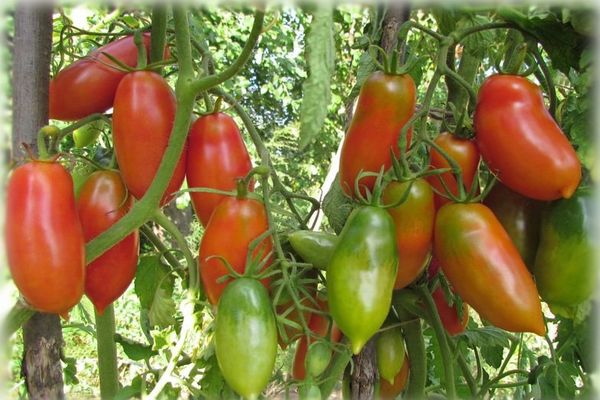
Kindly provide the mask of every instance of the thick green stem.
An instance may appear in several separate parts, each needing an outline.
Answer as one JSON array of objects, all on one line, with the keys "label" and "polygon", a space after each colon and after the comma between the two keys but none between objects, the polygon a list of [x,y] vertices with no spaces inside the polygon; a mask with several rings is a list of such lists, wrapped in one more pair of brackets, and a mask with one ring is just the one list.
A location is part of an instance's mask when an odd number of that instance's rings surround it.
[{"label": "thick green stem", "polygon": [[403,330],[406,347],[410,364],[410,373],[405,395],[407,399],[416,399],[418,400],[426,398],[425,389],[427,378],[427,356],[425,350],[425,345],[423,332],[421,323],[421,319],[410,313],[400,306],[394,306],[399,318],[403,323]]},{"label": "thick green stem", "polygon": [[449,399],[454,399],[457,397],[456,392],[453,356],[448,343],[448,339],[435,305],[429,291],[428,287],[425,285],[419,287],[420,294],[430,316],[429,320],[431,325],[434,330],[441,352],[444,369],[444,385],[446,390],[446,394]]},{"label": "thick green stem", "polygon": [[152,24],[151,37],[150,58],[150,62],[152,63],[161,61],[163,58],[165,43],[167,23],[167,7],[163,4],[155,4],[152,10]]},{"label": "thick green stem", "polygon": [[113,305],[112,304],[105,308],[103,315],[99,315],[96,311],[95,317],[96,321],[96,329],[100,391],[102,399],[113,399],[119,390],[119,379],[117,366],[116,343],[114,339],[115,331],[115,322]]}]

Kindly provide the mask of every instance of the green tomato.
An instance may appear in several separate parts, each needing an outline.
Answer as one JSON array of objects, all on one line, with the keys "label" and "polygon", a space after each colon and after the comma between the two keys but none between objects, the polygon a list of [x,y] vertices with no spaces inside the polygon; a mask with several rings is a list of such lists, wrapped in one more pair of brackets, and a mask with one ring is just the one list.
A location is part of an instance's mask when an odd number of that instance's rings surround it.
[{"label": "green tomato", "polygon": [[321,393],[319,387],[313,384],[306,384],[308,385],[304,385],[299,388],[299,399],[302,400],[321,400]]},{"label": "green tomato", "polygon": [[317,341],[319,342],[312,343],[308,349],[307,354],[305,361],[305,369],[307,374],[313,377],[316,377],[323,373],[329,364],[331,360],[332,350],[330,346],[327,342],[323,341]]},{"label": "green tomato", "polygon": [[301,230],[289,234],[288,239],[290,244],[294,250],[305,262],[310,263],[317,269],[326,270],[338,239],[336,235],[330,233]]},{"label": "green tomato", "polygon": [[353,210],[341,233],[327,270],[327,290],[331,315],[341,330],[350,340],[353,353],[358,354],[367,341],[376,333],[386,318],[391,304],[392,294],[398,266],[398,257],[393,219],[385,210],[376,207],[368,206]]},{"label": "green tomato", "polygon": [[594,291],[596,280],[595,266],[593,260],[593,246],[590,234],[592,227],[591,203],[592,199],[590,191],[581,190],[568,199],[562,199],[551,203],[542,215],[540,242],[536,256],[533,271],[540,296],[550,305],[553,310],[557,310],[564,315],[569,316],[569,310],[590,298]]},{"label": "green tomato", "polygon": [[73,137],[74,143],[76,148],[82,148],[92,144],[97,140],[102,130],[104,123],[101,119],[87,124],[77,129],[73,133]]},{"label": "green tomato", "polygon": [[391,329],[387,329],[380,333],[375,343],[378,369],[381,377],[387,380],[393,386],[396,375],[400,372],[404,363],[405,354],[404,340],[401,331],[401,327]]},{"label": "green tomato", "polygon": [[275,318],[267,291],[258,280],[246,278],[240,278],[230,283],[223,292],[218,304],[215,331],[215,344],[217,360],[223,376],[228,384],[239,394],[248,399],[255,399],[267,385],[271,377],[277,351],[277,331]]}]

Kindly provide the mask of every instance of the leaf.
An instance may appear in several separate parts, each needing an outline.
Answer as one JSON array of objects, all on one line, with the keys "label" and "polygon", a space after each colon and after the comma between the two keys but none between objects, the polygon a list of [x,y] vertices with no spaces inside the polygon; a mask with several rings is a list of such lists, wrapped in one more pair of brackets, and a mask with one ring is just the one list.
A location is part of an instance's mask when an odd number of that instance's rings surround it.
[{"label": "leaf", "polygon": [[136,397],[139,397],[142,391],[142,379],[140,376],[136,376],[132,381],[131,385],[126,386],[121,388],[117,393],[114,398],[114,400],[124,400]]},{"label": "leaf", "polygon": [[159,256],[155,255],[151,255],[142,257],[139,262],[135,280],[135,292],[140,301],[141,307],[148,311],[148,318],[150,326],[155,326],[166,327],[174,324],[175,320],[174,316],[176,311],[175,303],[172,298],[174,282],[168,267],[161,263]]},{"label": "leaf", "polygon": [[301,151],[319,134],[327,116],[328,108],[331,98],[331,78],[334,70],[335,52],[335,45],[333,35],[333,21],[331,4],[318,6],[314,12],[312,21],[306,41],[306,52],[308,68],[308,76],[303,85],[303,98],[300,110],[300,140],[299,147]]},{"label": "leaf", "polygon": [[347,219],[353,208],[353,203],[345,195],[339,183],[339,176],[337,176],[330,189],[323,199],[322,206],[324,214],[326,215],[331,226],[334,230],[336,234],[339,234],[344,226]]},{"label": "leaf", "polygon": [[504,348],[501,346],[482,346],[480,350],[483,358],[487,364],[497,369],[501,366],[503,359],[503,354]]},{"label": "leaf", "polygon": [[128,358],[134,361],[147,360],[158,353],[155,351],[153,351],[151,346],[140,343],[124,337],[118,334],[115,337],[115,342],[120,344]]},{"label": "leaf", "polygon": [[71,357],[65,357],[63,361],[64,361],[66,365],[63,370],[65,378],[65,383],[71,385],[76,385],[80,383],[76,375],[77,374],[76,359]]},{"label": "leaf", "polygon": [[470,346],[484,347],[489,346],[509,347],[510,343],[508,335],[506,332],[498,328],[491,326],[485,326],[477,329],[467,330],[460,336],[460,340],[466,340]]},{"label": "leaf", "polygon": [[504,7],[500,7],[498,10],[499,15],[505,20],[513,23],[537,39],[542,45],[550,57],[553,67],[568,75],[570,67],[579,71],[579,61],[583,50],[586,44],[586,38],[582,35],[576,32],[571,24],[563,23],[555,14],[548,12],[539,13],[535,15],[526,15],[512,8]]}]

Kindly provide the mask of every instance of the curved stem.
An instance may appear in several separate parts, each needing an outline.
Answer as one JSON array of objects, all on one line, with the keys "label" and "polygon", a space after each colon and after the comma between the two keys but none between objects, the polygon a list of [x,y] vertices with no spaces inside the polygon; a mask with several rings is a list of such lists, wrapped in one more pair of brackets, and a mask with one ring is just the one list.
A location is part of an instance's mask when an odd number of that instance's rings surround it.
[{"label": "curved stem", "polygon": [[539,50],[536,45],[531,47],[530,50],[533,54],[536,61],[544,77],[546,82],[549,99],[549,111],[553,118],[556,118],[556,113],[557,101],[556,90],[552,76],[550,71]]},{"label": "curved stem", "polygon": [[447,398],[453,399],[457,397],[455,383],[453,357],[448,343],[448,339],[439,315],[428,288],[425,284],[424,286],[419,286],[419,291],[422,299],[427,309],[430,319],[429,319],[436,336],[441,352],[444,369],[444,384],[446,391]]},{"label": "curved stem", "polygon": [[119,389],[119,379],[117,366],[116,343],[114,339],[115,333],[115,326],[114,309],[111,303],[104,311],[101,316],[95,311],[98,364],[100,387],[101,399],[113,399],[116,395]]},{"label": "curved stem", "polygon": [[459,31],[454,33],[454,37],[456,42],[460,42],[466,37],[473,34],[486,30],[508,28],[514,28],[513,24],[506,22],[495,22],[493,23],[485,24],[463,29]]},{"label": "curved stem", "polygon": [[492,385],[493,386],[494,385],[502,379],[508,376],[516,374],[519,374],[527,376],[529,375],[529,371],[522,370],[518,369],[513,369],[515,370],[510,370],[498,375],[494,378],[492,379],[482,386],[479,392],[478,397],[483,397],[485,393],[489,391]]},{"label": "curved stem", "polygon": [[165,258],[172,268],[177,269],[181,266],[179,262],[175,256],[170,252],[162,242],[154,233],[151,228],[146,225],[141,225],[140,230],[152,244]]},{"label": "curved stem", "polygon": [[427,355],[425,349],[424,337],[421,323],[421,319],[416,317],[401,307],[393,307],[402,322],[406,321],[403,327],[403,331],[408,355],[410,362],[410,373],[407,388],[405,394],[406,398],[419,400],[426,398],[425,389],[427,378]]}]

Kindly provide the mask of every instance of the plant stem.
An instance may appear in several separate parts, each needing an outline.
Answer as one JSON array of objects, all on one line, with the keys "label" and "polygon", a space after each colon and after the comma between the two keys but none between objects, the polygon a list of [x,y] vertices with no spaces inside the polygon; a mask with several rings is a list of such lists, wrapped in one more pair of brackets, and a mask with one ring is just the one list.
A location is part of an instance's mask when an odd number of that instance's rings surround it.
[{"label": "plant stem", "polygon": [[157,62],[163,59],[165,43],[165,39],[167,24],[167,10],[165,4],[155,4],[152,10],[152,24],[151,37],[150,60],[151,63]]},{"label": "plant stem", "polygon": [[425,349],[424,337],[421,324],[421,319],[416,317],[401,306],[393,306],[401,322],[407,321],[403,326],[403,330],[410,366],[410,373],[405,395],[407,399],[416,399],[418,400],[426,398],[425,391],[427,376],[427,357]]},{"label": "plant stem", "polygon": [[95,310],[96,329],[100,388],[101,399],[113,399],[119,390],[119,381],[117,365],[116,347],[116,343],[114,339],[115,331],[114,309],[111,303],[104,311],[103,315],[99,315]]},{"label": "plant stem", "polygon": [[444,384],[446,391],[447,398],[454,399],[457,397],[456,393],[453,357],[448,342],[447,336],[441,321],[440,317],[427,286],[425,285],[419,287],[419,292],[430,316],[429,320],[435,333],[441,352],[444,369]]}]

